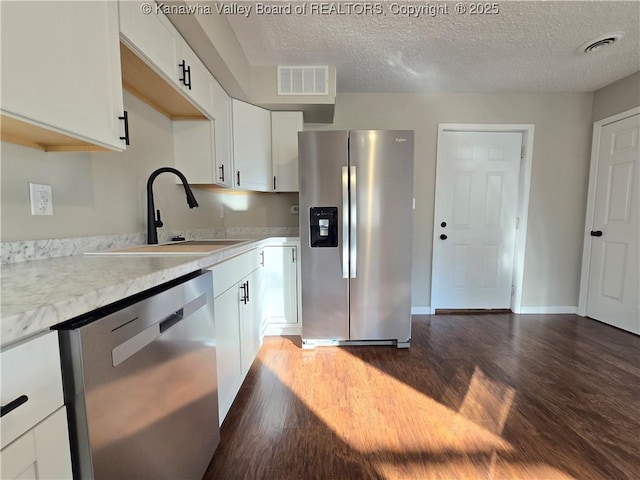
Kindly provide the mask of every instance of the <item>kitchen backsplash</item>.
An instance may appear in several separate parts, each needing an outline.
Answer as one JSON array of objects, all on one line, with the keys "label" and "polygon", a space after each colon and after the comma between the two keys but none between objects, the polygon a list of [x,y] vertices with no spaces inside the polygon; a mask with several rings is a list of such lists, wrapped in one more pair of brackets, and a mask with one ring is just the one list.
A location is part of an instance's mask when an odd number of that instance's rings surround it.
[{"label": "kitchen backsplash", "polygon": [[[29,240],[0,243],[0,264],[6,264],[57,257],[61,257],[82,254],[86,252],[95,252],[146,244],[146,233],[131,234],[54,239]],[[188,239],[223,238],[254,238],[267,236],[298,235],[298,227],[213,227],[215,228],[184,230],[174,230],[167,232],[158,232],[158,239],[160,243],[170,242],[173,236],[181,236]]]}]

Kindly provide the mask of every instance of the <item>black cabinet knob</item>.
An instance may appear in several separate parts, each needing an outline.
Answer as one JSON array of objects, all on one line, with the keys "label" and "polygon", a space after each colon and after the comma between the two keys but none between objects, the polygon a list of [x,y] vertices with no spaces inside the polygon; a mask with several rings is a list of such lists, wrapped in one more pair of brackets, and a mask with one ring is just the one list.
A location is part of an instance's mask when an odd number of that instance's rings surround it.
[{"label": "black cabinet knob", "polygon": [[448,238],[446,234],[441,234],[440,237],[441,240],[446,240]]},{"label": "black cabinet knob", "polygon": [[447,226],[446,222],[441,222],[440,226],[443,228]]},{"label": "black cabinet knob", "polygon": [[601,237],[603,234],[603,232],[599,230],[595,231],[591,231],[590,234],[591,236],[596,237]]}]

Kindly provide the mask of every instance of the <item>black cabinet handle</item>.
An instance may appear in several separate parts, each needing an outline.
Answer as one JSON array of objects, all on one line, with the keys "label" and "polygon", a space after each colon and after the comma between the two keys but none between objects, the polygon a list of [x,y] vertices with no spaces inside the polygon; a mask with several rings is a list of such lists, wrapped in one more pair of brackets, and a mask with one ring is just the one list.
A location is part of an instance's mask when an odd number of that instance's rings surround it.
[{"label": "black cabinet handle", "polygon": [[441,222],[440,226],[443,228],[445,228],[447,226],[446,222]]},{"label": "black cabinet handle", "polygon": [[292,253],[292,263],[295,263],[296,259],[296,251],[295,247],[292,247],[291,251]]},{"label": "black cabinet handle", "polygon": [[29,400],[27,395],[22,395],[5,405],[0,406],[0,417],[3,417],[12,411],[24,404]]},{"label": "black cabinet handle", "polygon": [[242,303],[245,304],[247,303],[248,299],[247,295],[246,282],[240,285],[240,287],[243,291],[243,294],[240,300],[241,300]]},{"label": "black cabinet handle", "polygon": [[603,232],[599,230],[595,231],[592,230],[590,233],[591,236],[596,237],[602,237],[603,233]]},{"label": "black cabinet handle", "polygon": [[186,65],[186,61],[182,59],[182,61],[179,65],[179,66],[182,70],[182,77],[178,79],[190,90],[192,89],[191,82],[191,67]]},{"label": "black cabinet handle", "polygon": [[223,182],[225,181],[224,170],[224,164],[219,167],[219,168],[221,172],[221,177],[220,175],[219,180],[221,180]]},{"label": "black cabinet handle", "polygon": [[441,240],[446,240],[448,238],[446,234],[441,234],[440,237]]},{"label": "black cabinet handle", "polygon": [[263,266],[265,265],[264,252],[264,250],[261,250],[260,255],[261,256],[260,265]]},{"label": "black cabinet handle", "polygon": [[248,303],[250,301],[249,290],[249,281],[247,281],[246,284],[246,299]]},{"label": "black cabinet handle", "polygon": [[123,116],[117,117],[121,120],[123,120],[124,124],[124,136],[119,137],[120,140],[125,140],[125,144],[128,146],[130,144],[129,135],[128,116],[128,112],[124,110]]},{"label": "black cabinet handle", "polygon": [[276,190],[276,176],[274,176],[273,179],[273,190]]},{"label": "black cabinet handle", "polygon": [[240,186],[240,171],[237,171],[237,186]]},{"label": "black cabinet handle", "polygon": [[185,71],[185,76],[186,80],[185,84],[188,88],[190,90],[192,89],[191,76],[191,68],[192,67],[188,66]]},{"label": "black cabinet handle", "polygon": [[179,78],[179,81],[183,83],[183,85],[187,85],[186,65],[186,61],[185,60],[181,60],[183,61],[179,63],[179,67],[182,69],[181,78]]}]

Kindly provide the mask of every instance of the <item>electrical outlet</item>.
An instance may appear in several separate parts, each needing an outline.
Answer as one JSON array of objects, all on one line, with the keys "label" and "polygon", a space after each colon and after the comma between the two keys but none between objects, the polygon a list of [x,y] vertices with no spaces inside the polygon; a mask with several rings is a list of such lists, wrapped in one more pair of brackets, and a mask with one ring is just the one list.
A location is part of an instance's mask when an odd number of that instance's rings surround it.
[{"label": "electrical outlet", "polygon": [[294,215],[299,215],[299,205],[292,205],[291,208],[291,214]]},{"label": "electrical outlet", "polygon": [[37,184],[33,183],[29,183],[31,206],[31,215],[53,215],[52,189],[50,185]]}]

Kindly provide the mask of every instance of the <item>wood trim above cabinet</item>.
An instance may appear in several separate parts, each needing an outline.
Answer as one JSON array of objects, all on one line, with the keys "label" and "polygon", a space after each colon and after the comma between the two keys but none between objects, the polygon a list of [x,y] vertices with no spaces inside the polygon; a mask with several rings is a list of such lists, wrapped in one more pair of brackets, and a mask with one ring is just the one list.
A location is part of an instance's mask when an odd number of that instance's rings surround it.
[{"label": "wood trim above cabinet", "polygon": [[140,58],[128,47],[122,41],[120,44],[122,79],[123,88],[165,116],[173,120],[207,120],[206,116],[192,104],[180,93]]}]

